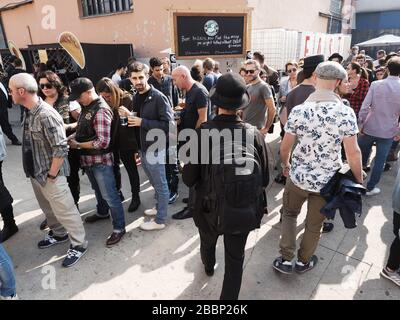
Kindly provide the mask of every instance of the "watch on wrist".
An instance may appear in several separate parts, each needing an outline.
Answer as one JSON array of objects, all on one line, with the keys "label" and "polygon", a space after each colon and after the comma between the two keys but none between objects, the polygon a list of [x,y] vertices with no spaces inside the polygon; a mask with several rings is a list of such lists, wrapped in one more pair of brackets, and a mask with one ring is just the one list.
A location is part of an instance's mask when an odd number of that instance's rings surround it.
[{"label": "watch on wrist", "polygon": [[81,146],[79,142],[77,142],[76,146],[79,151],[81,148]]}]

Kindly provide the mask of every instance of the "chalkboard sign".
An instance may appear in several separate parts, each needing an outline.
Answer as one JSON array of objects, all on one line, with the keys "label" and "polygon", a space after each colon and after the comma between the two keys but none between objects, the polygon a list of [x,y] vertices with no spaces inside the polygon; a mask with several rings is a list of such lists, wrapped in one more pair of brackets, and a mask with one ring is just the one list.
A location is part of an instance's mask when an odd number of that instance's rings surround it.
[{"label": "chalkboard sign", "polygon": [[177,59],[188,59],[208,57],[245,57],[247,48],[247,14],[202,14],[174,13],[175,42],[175,51],[177,55]]}]

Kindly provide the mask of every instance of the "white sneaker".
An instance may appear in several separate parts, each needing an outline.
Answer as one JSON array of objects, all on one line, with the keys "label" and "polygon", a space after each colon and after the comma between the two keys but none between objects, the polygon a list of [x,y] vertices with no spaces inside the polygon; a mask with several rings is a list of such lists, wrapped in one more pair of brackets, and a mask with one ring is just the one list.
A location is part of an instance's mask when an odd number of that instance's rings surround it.
[{"label": "white sneaker", "polygon": [[366,195],[367,196],[373,196],[377,195],[381,193],[381,190],[378,188],[376,187],[372,190],[367,192]]},{"label": "white sneaker", "polygon": [[142,223],[140,226],[140,229],[146,231],[150,231],[161,230],[165,228],[167,226],[164,224],[158,224],[153,220],[151,221]]},{"label": "white sneaker", "polygon": [[7,297],[0,296],[0,300],[19,300],[19,298],[16,294],[15,296]]},{"label": "white sneaker", "polygon": [[156,208],[151,208],[153,209],[146,210],[144,211],[144,215],[151,217],[155,217],[157,215],[157,211]]},{"label": "white sneaker", "polygon": [[391,272],[386,269],[388,268],[384,268],[381,272],[381,274],[382,276],[396,284],[396,285],[400,287],[400,271],[395,272]]}]

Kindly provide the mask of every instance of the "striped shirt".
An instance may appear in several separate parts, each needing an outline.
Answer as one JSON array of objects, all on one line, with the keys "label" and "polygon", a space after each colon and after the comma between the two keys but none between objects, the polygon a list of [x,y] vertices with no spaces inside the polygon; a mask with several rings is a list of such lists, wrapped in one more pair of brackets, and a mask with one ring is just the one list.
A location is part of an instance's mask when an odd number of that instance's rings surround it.
[{"label": "striped shirt", "polygon": [[[39,182],[44,187],[47,181],[47,175],[51,167],[54,158],[67,158],[69,149],[63,122],[63,120],[59,113],[52,107],[39,98],[39,102],[37,106],[30,110],[26,115],[24,129],[24,142],[22,148],[23,154],[27,153],[27,148],[31,147],[33,159],[33,178]],[[65,160],[59,172],[59,176],[68,176],[70,171],[69,162]],[[30,146],[26,145],[26,139],[28,139]],[[30,176],[29,172],[25,172],[29,178]]]}]

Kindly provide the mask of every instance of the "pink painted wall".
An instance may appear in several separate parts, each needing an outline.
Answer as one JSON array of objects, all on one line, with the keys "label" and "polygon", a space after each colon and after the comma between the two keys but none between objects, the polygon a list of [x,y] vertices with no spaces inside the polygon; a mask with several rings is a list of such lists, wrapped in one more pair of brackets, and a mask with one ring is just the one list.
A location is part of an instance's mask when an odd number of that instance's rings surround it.
[{"label": "pink painted wall", "polygon": [[[187,12],[247,12],[247,0],[212,0],[190,1],[195,4],[188,4],[189,0],[133,0],[134,8],[133,12],[102,17],[80,19],[77,0],[34,0],[34,3],[1,13],[7,40],[13,40],[21,49],[30,44],[36,44],[55,43],[60,33],[64,31],[70,31],[76,34],[81,42],[94,43],[132,43],[137,57],[149,57],[157,54],[166,49],[173,47],[173,22],[172,15],[174,11]],[[46,17],[47,10],[49,5],[55,7],[55,29],[44,29],[42,24],[50,21]],[[0,0],[0,6],[16,1],[6,0]],[[31,31],[32,43],[29,36],[28,25]]]}]

